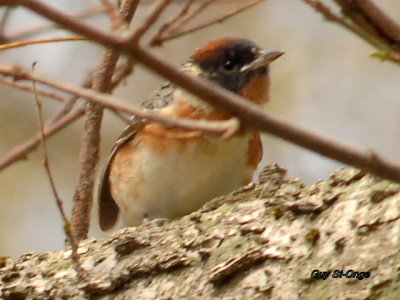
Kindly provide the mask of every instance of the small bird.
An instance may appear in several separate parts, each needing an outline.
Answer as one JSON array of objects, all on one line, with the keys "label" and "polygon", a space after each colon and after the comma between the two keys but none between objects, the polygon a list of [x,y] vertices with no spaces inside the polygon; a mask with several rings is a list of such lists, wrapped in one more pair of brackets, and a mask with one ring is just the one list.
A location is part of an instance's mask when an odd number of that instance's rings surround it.
[{"label": "small bird", "polygon": [[[213,198],[230,192],[239,187],[250,183],[254,172],[262,156],[262,146],[259,132],[252,130],[242,130],[227,139],[217,135],[198,131],[167,127],[153,121],[133,117],[131,122],[116,142],[101,176],[98,192],[99,222],[102,230],[108,230],[114,226],[120,212],[124,226],[138,226],[146,219],[163,218],[173,219],[191,213]],[[183,71],[194,77],[202,77],[227,89],[262,107],[268,102],[269,82],[269,64],[282,55],[284,51],[265,51],[247,39],[231,37],[217,39],[196,50],[189,60],[182,67]],[[226,120],[232,117],[181,88],[166,82],[159,90],[148,98],[143,104],[144,109],[150,109],[171,117],[207,120]]]}]

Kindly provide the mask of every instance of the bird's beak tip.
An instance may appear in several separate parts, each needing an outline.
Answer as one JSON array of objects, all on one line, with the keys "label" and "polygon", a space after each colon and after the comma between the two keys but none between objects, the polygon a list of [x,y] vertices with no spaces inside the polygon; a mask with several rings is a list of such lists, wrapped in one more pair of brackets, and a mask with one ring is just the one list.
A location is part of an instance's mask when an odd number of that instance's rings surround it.
[{"label": "bird's beak tip", "polygon": [[260,55],[252,62],[242,67],[241,71],[254,70],[255,70],[268,65],[275,60],[281,56],[286,52],[282,50],[262,50],[264,51],[260,51]]},{"label": "bird's beak tip", "polygon": [[272,50],[268,51],[262,51],[261,57],[262,56],[264,60],[268,61],[268,63],[269,63],[275,60],[281,56],[286,52],[282,50]]}]

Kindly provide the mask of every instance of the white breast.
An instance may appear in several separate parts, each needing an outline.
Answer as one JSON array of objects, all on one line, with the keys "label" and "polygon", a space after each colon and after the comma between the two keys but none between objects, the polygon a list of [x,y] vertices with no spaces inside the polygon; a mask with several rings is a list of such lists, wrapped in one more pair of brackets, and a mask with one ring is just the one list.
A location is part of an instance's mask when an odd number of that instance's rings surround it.
[{"label": "white breast", "polygon": [[[141,143],[134,139],[129,146],[136,150],[125,156],[121,161],[125,172],[121,172],[115,167],[111,167],[110,180],[112,195],[121,209],[121,213],[124,223],[128,226],[140,224],[144,218],[175,218],[189,213],[196,210],[214,197],[228,193],[244,184],[253,175],[254,167],[249,166],[247,155],[251,134],[234,137],[227,141],[223,141],[217,137],[211,137],[189,140],[184,147],[173,143],[161,152],[153,152],[146,143]],[[117,155],[115,159],[119,159]]]}]

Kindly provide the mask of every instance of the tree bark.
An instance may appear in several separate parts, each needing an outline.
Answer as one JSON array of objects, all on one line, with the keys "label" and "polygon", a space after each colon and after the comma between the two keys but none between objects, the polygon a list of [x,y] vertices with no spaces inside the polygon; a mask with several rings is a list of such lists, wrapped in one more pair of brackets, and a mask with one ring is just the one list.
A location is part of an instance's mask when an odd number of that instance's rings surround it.
[{"label": "tree bark", "polygon": [[[0,259],[0,298],[9,299],[334,299],[398,299],[400,287],[399,273],[400,269],[399,237],[400,219],[400,185],[348,168],[341,169],[332,174],[329,179],[306,186],[299,179],[289,177],[284,170],[274,164],[264,169],[260,176],[260,184],[243,188],[228,195],[214,199],[198,211],[177,220],[154,220],[139,227],[125,228],[103,240],[90,239],[80,243],[79,248],[83,268],[88,272],[87,282],[79,282],[70,260],[71,249],[66,249],[36,254],[26,254],[16,261],[4,257]],[[312,274],[326,279],[313,278]]]}]

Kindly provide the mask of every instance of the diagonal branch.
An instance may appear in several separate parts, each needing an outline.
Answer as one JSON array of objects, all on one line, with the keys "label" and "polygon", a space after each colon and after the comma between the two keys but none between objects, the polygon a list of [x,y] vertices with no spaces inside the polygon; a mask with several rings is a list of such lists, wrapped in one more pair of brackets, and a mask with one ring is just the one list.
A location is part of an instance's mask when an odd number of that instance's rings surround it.
[{"label": "diagonal branch", "polygon": [[[372,23],[372,20],[383,18],[382,16],[369,19],[369,17],[365,16],[361,9],[354,6],[356,2],[347,3],[347,0],[333,0],[341,6],[345,16],[343,16],[333,12],[330,7],[318,0],[302,0],[307,4],[323,15],[324,15],[327,20],[334,22],[344,27],[371,45],[379,50],[381,50],[372,55],[382,59],[386,59],[396,63],[400,63],[399,44],[395,50],[393,47],[393,43],[388,41],[387,36],[383,36],[379,30],[376,30],[380,27],[384,28],[388,27],[387,23],[392,23],[390,19],[389,20],[385,19],[385,25],[379,25]],[[394,25],[390,28],[393,28],[397,25]],[[388,18],[385,14],[386,19]]]},{"label": "diagonal branch", "polygon": [[[49,137],[56,133],[81,117],[84,113],[84,107],[82,106],[72,111],[73,105],[77,100],[80,97],[75,95],[69,99],[68,103],[61,108],[50,121],[46,127],[44,133],[45,137]],[[40,135],[37,135],[32,138],[14,147],[0,160],[0,171],[15,162],[26,157],[29,152],[35,150],[40,142]],[[132,71],[132,61],[130,60],[116,68],[117,71],[114,75],[112,85],[112,89],[116,88]],[[89,88],[92,86],[92,75],[90,72],[83,81],[82,87]]]},{"label": "diagonal branch", "polygon": [[[202,80],[185,74],[177,68],[159,59],[139,46],[126,44],[120,39],[105,33],[98,34],[98,30],[85,24],[81,29],[81,23],[58,11],[56,15],[61,15],[63,25],[78,34],[83,35],[96,42],[107,47],[117,48],[149,69],[183,88],[208,102],[225,110],[240,118],[245,125],[274,135],[325,156],[372,173],[378,176],[400,182],[400,166],[369,152],[360,151],[336,141],[312,133],[298,127],[285,123],[263,113],[258,106],[249,103],[238,96]],[[53,21],[58,22],[57,18],[52,18],[54,9],[40,3],[40,9],[36,9],[37,0],[24,0],[21,4],[29,3],[29,7],[46,17],[50,14]]]},{"label": "diagonal branch", "polygon": [[110,95],[97,92],[92,89],[82,88],[69,83],[52,78],[23,68],[10,65],[0,64],[0,73],[4,75],[13,77],[17,80],[31,80],[74,95],[88,100],[94,103],[116,111],[120,111],[144,119],[152,120],[163,124],[169,127],[181,127],[188,130],[202,131],[215,134],[225,134],[238,129],[238,125],[237,120],[234,119],[226,121],[207,121],[176,118],[173,118],[163,115],[151,110],[143,110],[140,108],[127,102]]},{"label": "diagonal branch", "polygon": [[[25,142],[16,146],[9,151],[0,161],[0,171],[2,170],[11,164],[26,157],[27,153],[37,148],[37,147],[41,140],[40,132],[32,138]],[[67,125],[80,118],[84,113],[84,107],[82,106],[68,113],[56,121],[52,122],[50,125],[45,127],[44,132],[44,137],[49,137],[57,133]]]},{"label": "diagonal branch", "polygon": [[[258,106],[242,99],[242,98],[208,82],[194,78],[167,64],[139,47],[134,54],[138,61],[145,62],[147,66],[161,75],[165,73],[173,83],[178,84],[184,82],[184,87],[203,99],[227,111],[240,118],[244,125],[268,133],[325,156],[372,173],[384,178],[400,182],[400,166],[390,161],[384,159],[372,152],[360,151],[340,142],[318,135],[296,126],[290,125],[266,114],[260,110]],[[17,79],[32,79],[67,92],[73,92],[81,97],[92,100],[112,108],[134,114],[141,118],[147,118],[166,124],[172,120],[151,111],[138,111],[109,95],[99,95],[91,90],[78,88],[66,83],[57,81],[51,78],[24,70],[17,70],[13,66],[0,65],[0,73],[15,77]],[[181,126],[182,124],[173,123],[169,125]]]},{"label": "diagonal branch", "polygon": [[357,16],[361,15],[367,24],[377,29],[378,34],[379,33],[392,43],[397,44],[397,48],[400,48],[400,25],[391,18],[382,10],[370,0],[335,0],[342,8],[344,13],[349,17],[356,23],[357,23],[362,27],[363,23],[358,23],[358,20]]},{"label": "diagonal branch", "polygon": [[189,76],[178,69],[166,63],[140,47],[136,47],[132,54],[139,62],[151,70],[208,102],[229,112],[240,119],[245,125],[264,132],[272,134],[297,145],[338,161],[372,173],[378,176],[400,182],[400,166],[390,161],[384,159],[371,152],[360,151],[340,142],[310,132],[297,126],[290,125],[264,113],[258,106],[245,100],[240,97],[217,86],[203,80]]}]

